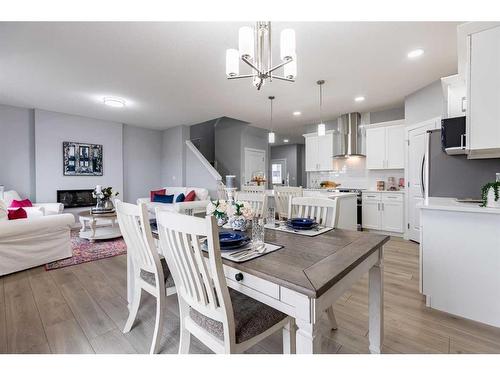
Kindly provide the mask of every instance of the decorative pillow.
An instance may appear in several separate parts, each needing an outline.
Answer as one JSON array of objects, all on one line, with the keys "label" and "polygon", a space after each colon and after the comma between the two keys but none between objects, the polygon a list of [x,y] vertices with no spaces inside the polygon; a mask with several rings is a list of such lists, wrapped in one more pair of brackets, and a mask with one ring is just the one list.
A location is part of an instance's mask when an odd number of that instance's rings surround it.
[{"label": "decorative pillow", "polygon": [[186,202],[193,201],[195,200],[196,196],[196,194],[194,190],[193,190],[189,192],[186,196],[184,201]]},{"label": "decorative pillow", "polygon": [[161,190],[150,191],[150,197],[151,201],[154,201],[154,196],[157,195],[165,195],[166,193],[166,189],[159,189]]},{"label": "decorative pillow", "polygon": [[185,197],[184,193],[180,193],[175,200],[176,203],[183,202],[185,201]]},{"label": "decorative pillow", "polygon": [[155,194],[153,197],[153,202],[164,203],[173,203],[174,195],[163,195]]},{"label": "decorative pillow", "polygon": [[8,221],[8,210],[5,203],[1,200],[0,201],[0,222],[3,221]]},{"label": "decorative pillow", "polygon": [[29,199],[19,200],[15,200],[15,199],[11,202],[10,207],[10,208],[14,208],[29,207],[33,207],[32,203]]},{"label": "decorative pillow", "polygon": [[27,217],[27,214],[25,210],[21,207],[15,210],[9,210],[8,215],[9,220],[24,219],[28,218]]}]

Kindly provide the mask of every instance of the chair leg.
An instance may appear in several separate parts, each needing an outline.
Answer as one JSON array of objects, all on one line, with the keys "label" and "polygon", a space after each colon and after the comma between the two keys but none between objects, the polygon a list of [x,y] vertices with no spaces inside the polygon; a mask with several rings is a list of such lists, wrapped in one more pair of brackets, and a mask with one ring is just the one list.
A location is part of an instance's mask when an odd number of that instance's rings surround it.
[{"label": "chair leg", "polygon": [[189,306],[179,297],[179,306],[180,328],[180,335],[179,350],[179,354],[189,354],[191,333],[185,328],[184,324],[185,319],[189,314]]},{"label": "chair leg", "polygon": [[296,352],[296,328],[295,321],[293,318],[289,318],[289,322],[288,323],[283,329],[283,353],[286,354],[295,354]]},{"label": "chair leg", "polygon": [[126,333],[130,331],[135,321],[139,308],[141,299],[142,289],[138,286],[136,281],[135,286],[135,288],[132,302],[130,308],[129,312],[129,316],[123,330],[123,333]]},{"label": "chair leg", "polygon": [[150,354],[157,354],[159,351],[164,324],[165,314],[165,306],[166,300],[165,287],[162,291],[160,287],[156,301],[156,315],[154,332],[151,346],[150,350]]},{"label": "chair leg", "polygon": [[330,322],[331,328],[333,330],[337,330],[338,326],[337,323],[333,309],[333,306],[330,306],[326,311],[328,318]]}]

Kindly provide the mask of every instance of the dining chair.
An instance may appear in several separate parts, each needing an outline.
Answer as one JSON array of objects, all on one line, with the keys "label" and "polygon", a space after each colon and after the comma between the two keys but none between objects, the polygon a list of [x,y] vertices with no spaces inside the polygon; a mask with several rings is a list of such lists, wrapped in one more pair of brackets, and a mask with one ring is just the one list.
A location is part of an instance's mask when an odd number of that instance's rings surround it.
[{"label": "dining chair", "polygon": [[228,289],[224,274],[216,222],[213,216],[202,218],[176,215],[166,211],[156,211],[159,232],[160,246],[165,255],[177,287],[180,322],[180,335],[179,354],[189,354],[191,334],[197,338],[216,353],[242,353],[265,338],[279,330],[283,331],[284,352],[295,353],[295,322],[293,318],[265,304],[255,300],[233,289]]},{"label": "dining chair", "polygon": [[245,192],[264,193],[265,189],[265,185],[245,185],[241,186],[241,191],[244,192]]},{"label": "dining chair", "polygon": [[[135,205],[117,200],[115,203],[118,220],[121,232],[127,246],[127,251],[132,261],[134,273],[134,292],[130,306],[129,313],[123,332],[126,333],[130,331],[135,321],[140,305],[142,290],[147,292],[156,297],[156,317],[152,343],[150,349],[150,354],[158,353],[163,329],[166,297],[176,293],[175,284],[164,257],[160,257],[152,235],[146,204]],[[183,215],[173,213],[178,217]]]},{"label": "dining chair", "polygon": [[255,217],[264,218],[266,217],[267,207],[267,197],[265,193],[241,192],[235,192],[235,201],[245,201],[249,203],[252,207]]},{"label": "dining chair", "polygon": [[[333,198],[335,199],[316,197],[292,197],[289,201],[288,218],[291,218],[293,212],[294,217],[297,217],[314,219],[319,225],[330,228],[336,228],[338,224],[339,214],[339,198]],[[325,310],[327,315],[332,329],[336,330],[338,327],[332,305]]]},{"label": "dining chair", "polygon": [[280,219],[285,217],[289,218],[288,213],[289,201],[291,197],[303,197],[303,191],[302,187],[298,187],[282,186],[274,185],[274,198],[276,210]]}]

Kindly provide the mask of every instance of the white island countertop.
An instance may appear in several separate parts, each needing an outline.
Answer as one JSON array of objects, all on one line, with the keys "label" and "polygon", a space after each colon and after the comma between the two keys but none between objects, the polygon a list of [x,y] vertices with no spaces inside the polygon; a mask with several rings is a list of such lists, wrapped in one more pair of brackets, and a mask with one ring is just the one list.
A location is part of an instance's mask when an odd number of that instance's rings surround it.
[{"label": "white island countertop", "polygon": [[416,207],[425,210],[430,210],[453,211],[464,212],[479,213],[500,214],[500,208],[494,208],[482,207],[477,203],[463,203],[459,202],[454,198],[444,198],[430,197]]}]

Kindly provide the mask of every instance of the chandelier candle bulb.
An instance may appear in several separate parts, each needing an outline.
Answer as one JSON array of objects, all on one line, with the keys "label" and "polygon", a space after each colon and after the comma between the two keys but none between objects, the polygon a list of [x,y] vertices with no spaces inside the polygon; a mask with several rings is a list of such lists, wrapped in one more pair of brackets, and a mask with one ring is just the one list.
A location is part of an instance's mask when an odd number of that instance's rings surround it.
[{"label": "chandelier candle bulb", "polygon": [[230,49],[226,50],[226,75],[229,77],[237,76],[239,73],[239,51],[235,49]]},{"label": "chandelier candle bulb", "polygon": [[254,32],[253,28],[249,27],[241,27],[239,30],[239,52],[240,56],[249,59],[253,59],[254,55]]},{"label": "chandelier candle bulb", "polygon": [[292,29],[285,29],[281,31],[280,40],[280,46],[281,52],[280,56],[282,61],[290,60],[295,57],[295,31]]}]

